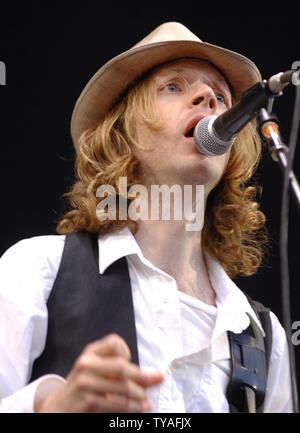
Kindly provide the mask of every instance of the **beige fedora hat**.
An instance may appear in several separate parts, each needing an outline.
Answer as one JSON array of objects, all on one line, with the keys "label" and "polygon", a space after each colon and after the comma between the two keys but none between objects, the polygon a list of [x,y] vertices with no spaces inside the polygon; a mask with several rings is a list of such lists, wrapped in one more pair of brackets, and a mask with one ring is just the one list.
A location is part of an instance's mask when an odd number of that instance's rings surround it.
[{"label": "beige fedora hat", "polygon": [[118,98],[134,80],[153,67],[163,63],[185,57],[197,58],[209,61],[222,71],[234,90],[235,97],[238,101],[242,93],[261,79],[260,72],[254,63],[244,56],[232,51],[207,43],[203,42],[186,27],[179,22],[168,22],[161,25],[130,49],[113,58],[98,70],[84,88],[77,101],[71,118],[71,134],[76,148],[79,137],[87,129],[96,125]]}]

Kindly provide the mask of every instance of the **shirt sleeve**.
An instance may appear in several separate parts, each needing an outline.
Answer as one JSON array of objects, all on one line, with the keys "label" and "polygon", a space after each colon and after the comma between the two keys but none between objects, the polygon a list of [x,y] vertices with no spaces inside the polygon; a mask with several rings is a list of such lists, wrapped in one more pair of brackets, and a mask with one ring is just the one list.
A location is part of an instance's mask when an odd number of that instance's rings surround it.
[{"label": "shirt sleeve", "polygon": [[[33,411],[33,404],[38,392],[46,393],[46,389],[51,391],[62,381],[56,377],[41,378],[28,385],[34,360],[39,357],[44,348],[47,334],[47,301],[57,274],[63,251],[65,236],[53,235],[55,236],[41,236],[23,240],[9,248],[0,259],[0,412],[28,412]],[[49,386],[41,386],[46,381]]]},{"label": "shirt sleeve", "polygon": [[2,399],[0,406],[0,412],[5,413],[33,413],[35,404],[41,401],[55,391],[61,386],[65,383],[65,379],[64,379],[57,375],[52,374],[48,374],[43,376],[27,385],[15,392],[11,395]]},{"label": "shirt sleeve", "polygon": [[272,346],[266,392],[264,407],[264,412],[269,413],[293,413],[293,407],[289,361],[288,345],[287,342],[286,333],[275,315],[271,311],[272,333]]}]

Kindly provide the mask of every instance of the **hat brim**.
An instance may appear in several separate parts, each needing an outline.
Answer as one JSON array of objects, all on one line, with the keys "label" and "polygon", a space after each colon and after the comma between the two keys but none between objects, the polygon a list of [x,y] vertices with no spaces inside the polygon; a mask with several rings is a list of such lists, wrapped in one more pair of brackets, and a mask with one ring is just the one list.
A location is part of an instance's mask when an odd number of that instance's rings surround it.
[{"label": "hat brim", "polygon": [[176,40],[149,44],[131,49],[113,58],[97,71],[85,87],[79,97],[74,108],[71,121],[71,133],[76,149],[79,138],[84,131],[97,125],[117,99],[133,81],[155,66],[173,60],[185,57],[197,58],[209,61],[221,70],[233,88],[236,100],[240,99],[242,93],[261,79],[260,72],[252,61],[240,54],[208,43],[197,41]]}]

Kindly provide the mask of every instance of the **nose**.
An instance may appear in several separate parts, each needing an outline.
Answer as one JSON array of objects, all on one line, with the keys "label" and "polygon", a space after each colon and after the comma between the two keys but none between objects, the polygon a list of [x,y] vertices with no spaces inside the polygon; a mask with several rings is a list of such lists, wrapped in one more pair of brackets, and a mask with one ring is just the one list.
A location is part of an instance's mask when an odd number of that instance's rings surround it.
[{"label": "nose", "polygon": [[213,112],[216,110],[217,106],[217,102],[215,94],[211,87],[207,85],[203,84],[201,84],[194,91],[191,98],[191,105],[194,105],[193,106],[202,104],[202,106],[208,109]]}]

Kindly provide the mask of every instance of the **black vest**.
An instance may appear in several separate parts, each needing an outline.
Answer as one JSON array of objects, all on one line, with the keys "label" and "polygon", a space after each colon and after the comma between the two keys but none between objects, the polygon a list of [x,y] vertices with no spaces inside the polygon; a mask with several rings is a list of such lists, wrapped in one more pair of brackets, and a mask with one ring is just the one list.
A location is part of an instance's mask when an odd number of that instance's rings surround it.
[{"label": "black vest", "polygon": [[135,323],[131,287],[126,258],[122,258],[110,266],[103,275],[99,275],[97,235],[91,235],[84,233],[73,233],[66,236],[65,245],[59,270],[47,304],[49,314],[47,339],[44,351],[34,364],[31,381],[47,373],[55,373],[64,377],[69,373],[74,362],[87,344],[98,339],[110,333],[117,333],[126,341],[131,351],[132,361],[138,364],[138,355]]},{"label": "black vest", "polygon": [[[130,280],[126,258],[124,257],[115,262],[101,275],[99,271],[98,254],[98,234],[93,234],[77,232],[67,235],[60,266],[47,304],[48,312],[48,330],[45,348],[42,354],[34,363],[31,377],[31,381],[47,373],[52,373],[66,377],[80,353],[87,344],[101,338],[110,333],[116,333],[125,339],[131,352],[133,362],[139,364],[133,303]],[[264,348],[264,343],[253,334],[253,329],[250,325],[247,330],[240,334],[228,333],[231,354],[232,370],[231,379],[227,389],[227,397],[229,401],[231,412],[247,411],[240,390],[244,382],[257,391],[257,406],[261,412],[266,383],[266,369],[270,352],[270,345],[266,344],[266,355]],[[259,317],[268,336],[267,343],[271,341],[271,328],[268,311],[262,305],[248,299]]]}]

